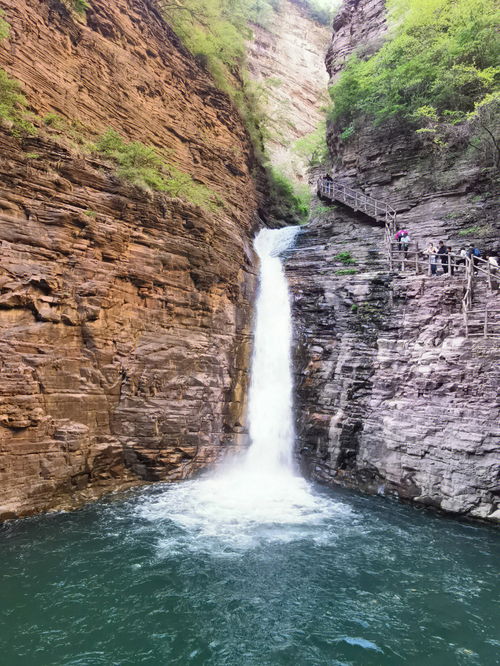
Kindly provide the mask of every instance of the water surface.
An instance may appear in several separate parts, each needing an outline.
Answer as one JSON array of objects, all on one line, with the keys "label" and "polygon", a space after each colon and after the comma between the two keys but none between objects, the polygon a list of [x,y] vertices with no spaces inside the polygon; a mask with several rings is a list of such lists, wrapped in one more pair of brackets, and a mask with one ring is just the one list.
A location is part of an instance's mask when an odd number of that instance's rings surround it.
[{"label": "water surface", "polygon": [[409,664],[420,666],[492,665],[499,663],[498,599],[495,587],[500,551],[498,534],[492,529],[452,521],[384,500],[306,486],[297,479],[296,505],[276,500],[274,515],[261,521],[258,512],[246,520],[244,499],[232,513],[213,495],[214,481],[210,479],[171,486],[162,485],[104,500],[74,513],[49,515],[5,524],[0,530],[1,569],[0,573],[1,663],[8,665],[191,665],[341,665],[372,666]]}]

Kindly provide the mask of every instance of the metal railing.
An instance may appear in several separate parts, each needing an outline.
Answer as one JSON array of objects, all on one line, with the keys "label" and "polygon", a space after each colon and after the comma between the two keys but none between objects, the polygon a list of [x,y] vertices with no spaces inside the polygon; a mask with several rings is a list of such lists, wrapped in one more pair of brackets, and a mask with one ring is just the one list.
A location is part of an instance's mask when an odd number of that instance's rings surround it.
[{"label": "metal railing", "polygon": [[343,203],[356,211],[361,211],[374,219],[385,222],[385,235],[384,240],[390,264],[391,258],[390,245],[396,231],[396,222],[397,214],[395,209],[387,203],[377,200],[347,186],[336,182],[336,181],[323,177],[318,179],[317,189],[319,195]]},{"label": "metal railing", "polygon": [[464,266],[464,295],[462,301],[462,308],[466,337],[500,337],[500,309],[492,309],[488,307],[472,309],[476,278],[485,277],[490,291],[500,288],[500,272],[488,261],[479,257],[469,256],[463,257],[453,253],[447,253],[443,255],[427,254],[419,249],[418,242],[405,245],[395,240],[397,214],[395,209],[386,202],[379,201],[329,178],[321,177],[318,181],[318,195],[344,204],[356,211],[361,211],[373,218],[385,223],[384,239],[390,272],[395,269],[403,271],[414,271],[417,275],[421,273],[435,274],[440,264],[444,272],[452,276]]},{"label": "metal railing", "polygon": [[491,293],[500,287],[500,272],[488,261],[479,257],[471,256],[463,256],[453,253],[448,253],[440,255],[432,254],[425,255],[418,247],[418,242],[412,243],[407,247],[401,246],[398,242],[393,240],[390,245],[390,260],[391,270],[397,269],[403,272],[414,271],[417,275],[422,273],[435,274],[440,266],[444,273],[453,276],[459,274],[463,275],[464,285],[464,294],[462,300],[462,312],[466,337],[500,338],[500,309],[493,308],[486,303],[482,307],[478,305],[473,307],[478,280],[485,279],[487,287]]},{"label": "metal railing", "polygon": [[318,180],[318,193],[323,196],[343,203],[355,210],[361,211],[374,218],[395,226],[396,218],[397,214],[395,209],[387,203],[379,201],[349,187],[323,177]]}]

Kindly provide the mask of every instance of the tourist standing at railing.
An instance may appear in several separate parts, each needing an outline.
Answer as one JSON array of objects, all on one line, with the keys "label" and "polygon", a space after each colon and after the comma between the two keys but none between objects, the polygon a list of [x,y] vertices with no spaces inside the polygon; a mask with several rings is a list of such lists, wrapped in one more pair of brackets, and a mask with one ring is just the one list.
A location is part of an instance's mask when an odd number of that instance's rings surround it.
[{"label": "tourist standing at railing", "polygon": [[439,241],[439,247],[436,254],[440,255],[441,262],[443,271],[443,275],[448,273],[448,251],[443,241]]},{"label": "tourist standing at railing", "polygon": [[455,275],[454,274],[455,268],[457,264],[456,263],[456,255],[454,254],[451,246],[448,246],[447,248],[448,264],[448,268],[451,276]]},{"label": "tourist standing at railing", "polygon": [[488,267],[489,271],[494,277],[491,282],[492,288],[497,290],[499,286],[499,281],[497,277],[496,277],[499,271],[499,266],[498,255],[496,252],[491,254],[488,258]]},{"label": "tourist standing at railing", "polygon": [[456,266],[464,265],[465,266],[467,256],[467,252],[465,248],[461,247],[458,256],[455,261]]},{"label": "tourist standing at railing", "polygon": [[437,248],[431,241],[425,251],[425,253],[429,256],[429,260],[431,275],[436,275],[437,265]]},{"label": "tourist standing at railing", "polygon": [[498,259],[497,255],[495,253],[491,253],[488,257],[488,263],[490,264],[490,268],[494,274],[498,271],[499,266]]},{"label": "tourist standing at railing", "polygon": [[472,244],[470,244],[467,250],[467,256],[472,260],[474,269],[474,272],[477,276],[478,270],[477,272],[477,267],[479,263],[479,259],[481,256],[481,251],[476,247]]},{"label": "tourist standing at railing", "polygon": [[404,254],[404,258],[408,258],[408,248],[411,241],[409,234],[405,231],[401,237],[400,240],[400,246]]}]

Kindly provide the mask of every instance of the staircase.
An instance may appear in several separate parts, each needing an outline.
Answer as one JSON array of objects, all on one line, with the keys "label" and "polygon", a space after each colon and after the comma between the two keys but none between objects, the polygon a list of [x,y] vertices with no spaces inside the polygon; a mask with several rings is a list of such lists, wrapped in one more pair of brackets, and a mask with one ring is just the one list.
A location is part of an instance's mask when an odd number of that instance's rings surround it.
[{"label": "staircase", "polygon": [[[462,308],[466,337],[500,338],[500,268],[497,275],[489,262],[481,258],[465,258],[465,267],[462,259],[450,253],[447,257],[447,275],[457,274],[463,267],[464,293]],[[398,242],[394,240],[396,229],[396,210],[388,204],[377,200],[335,181],[328,177],[323,177],[318,180],[317,188],[318,196],[342,203],[356,211],[361,211],[372,218],[385,222],[385,245],[389,270],[405,273],[411,272],[417,275],[422,273],[431,275],[431,257],[427,256],[419,249],[418,242],[412,242],[407,250],[402,250]],[[442,267],[442,263],[439,257],[437,266]],[[473,303],[479,301],[478,305]]]}]

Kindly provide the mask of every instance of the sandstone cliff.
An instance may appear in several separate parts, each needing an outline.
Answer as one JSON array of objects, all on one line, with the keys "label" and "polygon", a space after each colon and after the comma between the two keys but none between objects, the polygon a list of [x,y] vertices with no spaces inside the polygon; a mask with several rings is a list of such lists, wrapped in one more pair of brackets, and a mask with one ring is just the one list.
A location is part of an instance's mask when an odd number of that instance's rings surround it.
[{"label": "sandstone cliff", "polygon": [[[320,208],[287,264],[295,295],[295,315],[297,323],[297,369],[299,456],[311,475],[330,483],[340,483],[372,492],[395,494],[419,504],[465,515],[498,520],[500,430],[499,375],[500,352],[498,339],[466,338],[461,313],[463,276],[430,278],[390,272],[384,258],[383,227],[339,204],[329,211]],[[489,173],[468,154],[430,151],[416,135],[395,127],[362,127],[351,141],[341,141],[335,127],[330,126],[328,138],[334,177],[358,190],[394,205],[400,222],[422,246],[429,240],[445,240],[455,248],[472,241],[485,249],[494,248],[498,242],[498,210]],[[385,28],[384,2],[347,0],[334,22],[334,33],[327,60],[331,77],[335,77],[353,48],[368,52],[379,42]],[[483,307],[488,303],[499,308],[499,291],[489,292],[484,284],[476,289],[475,302]],[[352,253],[352,275],[341,275],[345,268],[338,256],[343,250]]]},{"label": "sandstone cliff", "polygon": [[[83,21],[58,0],[4,0],[0,3],[12,28],[11,37],[0,45],[0,65],[22,82],[31,110],[40,116],[56,112],[72,129],[41,129],[37,138],[18,139],[0,131],[0,517],[9,517],[72,504],[128,483],[183,477],[217,458],[226,444],[237,443],[242,431],[254,272],[250,239],[256,226],[256,197],[250,173],[254,163],[247,135],[232,105],[180,44],[149,0],[95,0]],[[112,166],[84,152],[82,144],[108,127],[160,150],[180,168],[219,194],[223,204],[212,213],[182,200],[145,192],[117,180]]]},{"label": "sandstone cliff", "polygon": [[324,67],[324,55],[329,41],[330,29],[312,20],[305,9],[290,0],[284,0],[265,26],[252,24],[253,39],[248,46],[248,65],[251,76],[261,87],[261,100],[268,119],[269,136],[265,142],[272,164],[296,180],[307,181],[305,161],[293,149],[296,141],[315,130],[325,115],[320,111],[327,101],[326,88],[328,77]]}]

